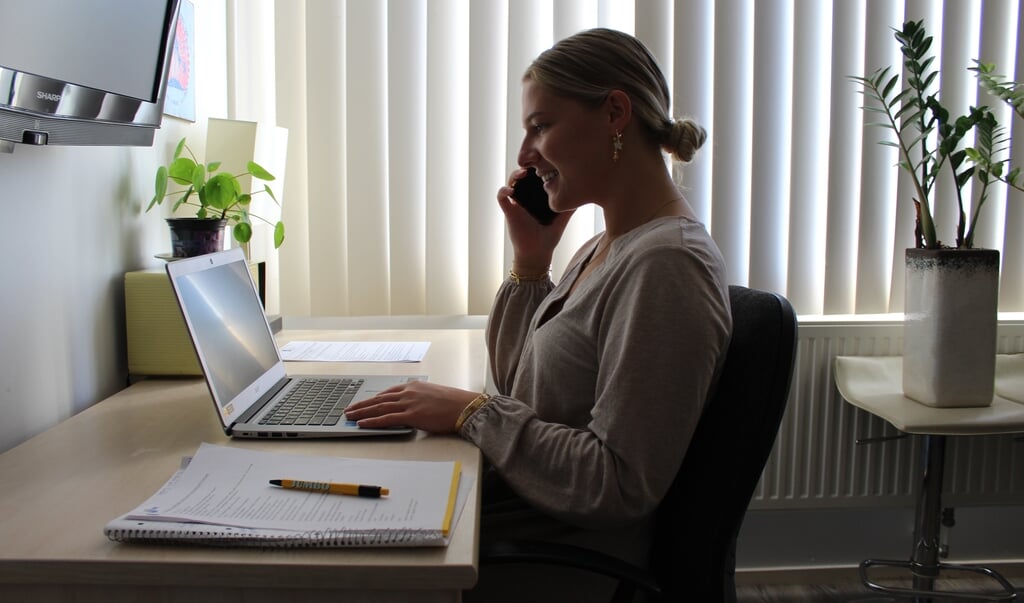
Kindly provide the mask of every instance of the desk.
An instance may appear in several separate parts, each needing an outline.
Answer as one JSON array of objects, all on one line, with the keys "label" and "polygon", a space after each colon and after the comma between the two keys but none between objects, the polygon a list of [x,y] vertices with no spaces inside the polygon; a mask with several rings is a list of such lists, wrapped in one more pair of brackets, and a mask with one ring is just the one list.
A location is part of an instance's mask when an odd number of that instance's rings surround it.
[{"label": "desk", "polygon": [[[471,587],[477,579],[477,547],[480,493],[475,485],[448,548],[314,550],[230,549],[123,544],[109,541],[102,533],[105,523],[145,500],[173,474],[181,459],[205,442],[289,453],[424,460],[459,460],[479,485],[481,458],[476,447],[454,436],[410,436],[345,440],[230,441],[222,432],[202,379],[143,380],[0,456],[0,597],[0,601],[30,601],[121,602],[147,600],[196,603],[235,601],[277,603],[299,601],[459,601],[461,590]],[[422,364],[289,363],[289,373],[377,373],[428,374],[431,380],[478,391],[484,388],[486,353],[481,330],[391,331],[295,331],[279,333],[279,341],[299,340],[430,341],[431,346]]]},{"label": "desk", "polygon": [[[849,403],[884,419],[903,432],[921,437],[923,466],[915,518],[914,542],[910,562],[867,560],[861,563],[861,579],[872,590],[900,596],[914,597],[919,602],[930,601],[940,570],[947,569],[978,573],[989,577],[1003,589],[1003,594],[979,593],[943,593],[945,597],[979,601],[1013,601],[1013,587],[997,572],[981,566],[940,563],[939,531],[946,436],[958,436],[1024,432],[1024,355],[997,356],[996,394],[991,406],[976,408],[933,408],[904,397],[902,393],[902,357],[836,357],[835,378],[840,395]],[[874,566],[894,566],[909,569],[913,577],[913,588],[907,589],[878,585],[868,578],[867,569]]]}]

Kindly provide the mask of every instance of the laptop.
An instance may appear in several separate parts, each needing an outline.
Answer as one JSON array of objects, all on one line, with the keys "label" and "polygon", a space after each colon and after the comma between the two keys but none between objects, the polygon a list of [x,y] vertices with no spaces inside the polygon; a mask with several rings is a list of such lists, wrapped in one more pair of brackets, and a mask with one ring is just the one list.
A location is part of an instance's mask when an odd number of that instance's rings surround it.
[{"label": "laptop", "polygon": [[253,282],[248,263],[240,248],[168,262],[166,269],[225,434],[238,438],[283,439],[394,435],[411,433],[413,428],[363,429],[344,417],[344,408],[351,402],[369,397],[391,386],[415,380],[425,380],[426,376],[368,375],[333,375],[289,377]]}]

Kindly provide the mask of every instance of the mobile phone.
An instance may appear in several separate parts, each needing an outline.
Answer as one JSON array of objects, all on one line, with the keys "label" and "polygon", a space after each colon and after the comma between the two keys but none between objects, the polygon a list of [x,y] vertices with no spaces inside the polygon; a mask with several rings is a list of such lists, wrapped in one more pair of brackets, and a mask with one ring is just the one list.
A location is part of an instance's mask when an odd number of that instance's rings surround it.
[{"label": "mobile phone", "polygon": [[514,191],[512,195],[516,202],[525,208],[541,225],[550,225],[557,215],[550,207],[548,203],[548,197],[543,187],[543,182],[536,172],[534,168],[529,168],[527,174],[515,182],[513,186]]}]

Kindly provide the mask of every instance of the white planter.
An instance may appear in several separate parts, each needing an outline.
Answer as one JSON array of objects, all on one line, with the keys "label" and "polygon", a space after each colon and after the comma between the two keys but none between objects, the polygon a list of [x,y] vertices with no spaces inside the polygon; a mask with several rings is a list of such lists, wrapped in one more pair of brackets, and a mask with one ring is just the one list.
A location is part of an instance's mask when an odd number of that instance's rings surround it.
[{"label": "white planter", "polygon": [[999,267],[999,251],[984,249],[957,250],[906,249],[906,291],[903,359],[903,387],[904,395],[926,405],[936,407],[978,407],[991,405],[994,389]]}]

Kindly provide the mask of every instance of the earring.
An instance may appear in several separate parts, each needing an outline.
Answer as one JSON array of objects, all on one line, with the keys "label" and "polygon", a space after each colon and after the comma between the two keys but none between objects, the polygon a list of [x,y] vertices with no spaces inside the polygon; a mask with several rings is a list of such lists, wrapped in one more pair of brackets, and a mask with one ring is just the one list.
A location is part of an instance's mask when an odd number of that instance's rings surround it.
[{"label": "earring", "polygon": [[612,158],[614,162],[618,161],[620,157],[620,152],[623,148],[622,137],[621,133],[617,130],[612,138],[613,148],[613,153]]}]

